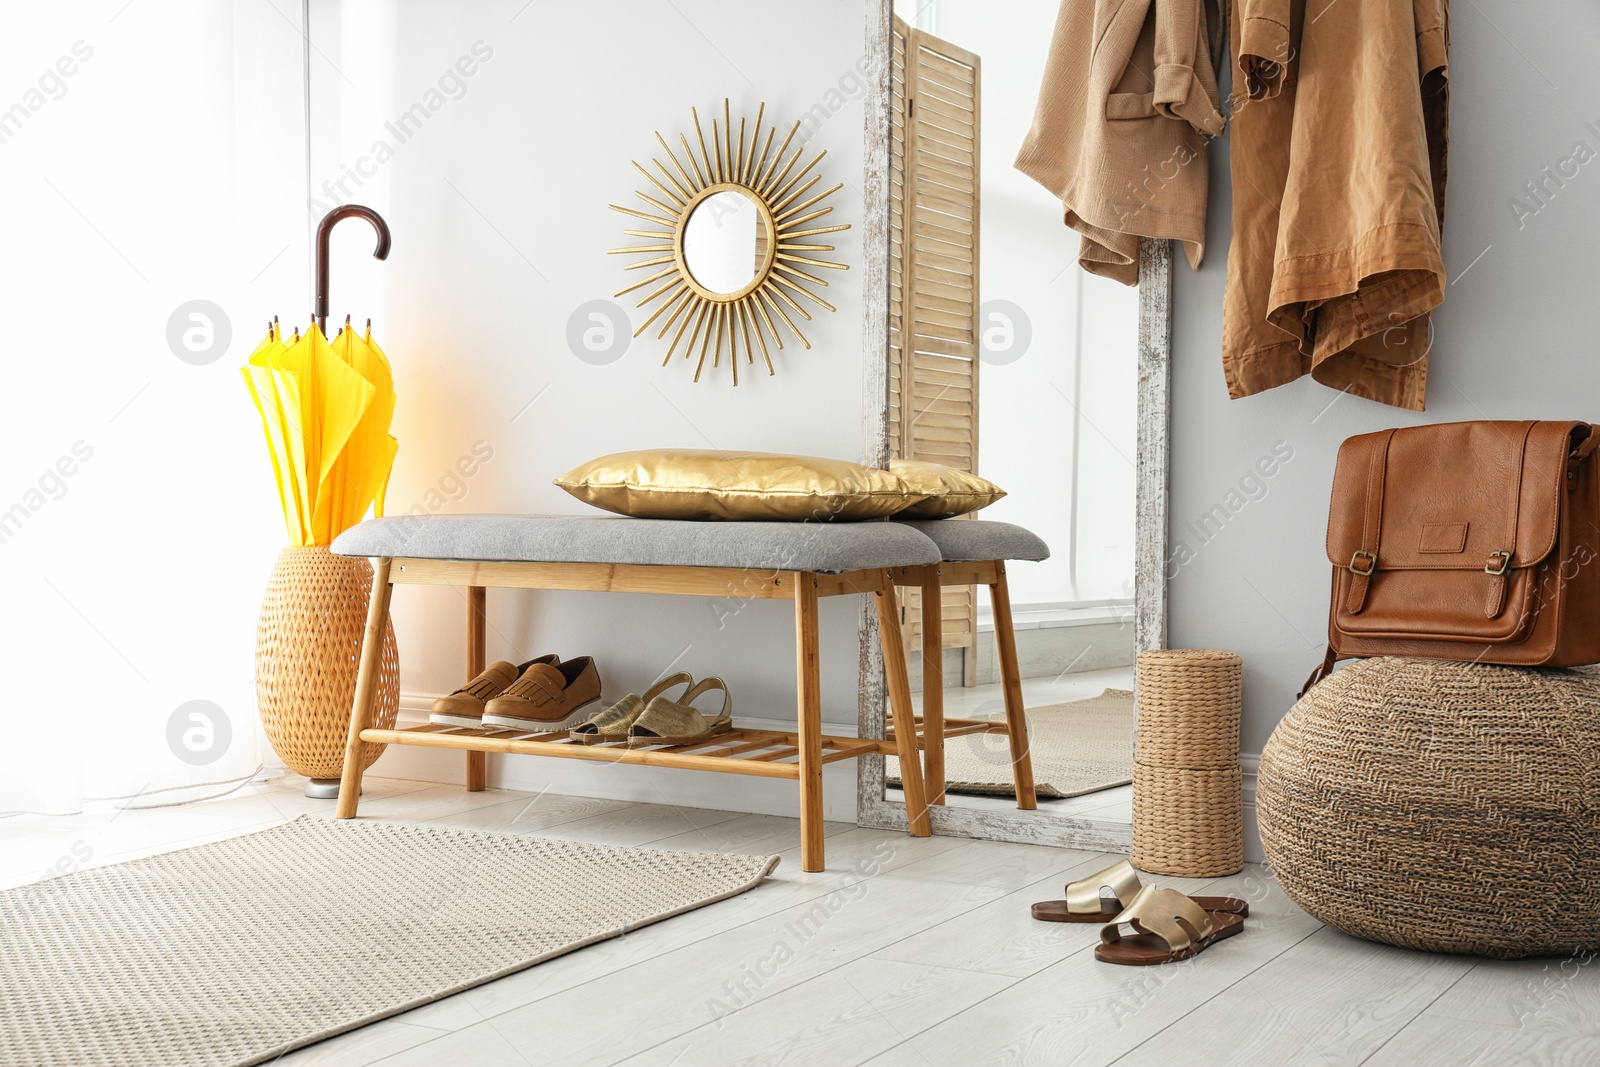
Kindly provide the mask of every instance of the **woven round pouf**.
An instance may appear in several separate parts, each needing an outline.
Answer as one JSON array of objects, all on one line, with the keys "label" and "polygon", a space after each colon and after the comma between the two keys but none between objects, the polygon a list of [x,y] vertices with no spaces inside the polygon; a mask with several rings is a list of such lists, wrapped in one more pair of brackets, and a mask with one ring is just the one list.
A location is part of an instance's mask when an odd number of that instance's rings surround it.
[{"label": "woven round pouf", "polygon": [[[368,560],[333,555],[326,546],[285,547],[269,579],[259,619],[256,650],[256,689],[263,728],[273,748],[288,767],[310,779],[338,779],[342,772],[346,740],[373,576]],[[381,655],[373,726],[390,729],[397,718],[399,687],[398,657],[392,624],[386,626]],[[386,746],[368,743],[363,746],[362,768],[368,768],[381,754]]]},{"label": "woven round pouf", "polygon": [[1242,663],[1236,654],[1213,650],[1174,649],[1140,652],[1137,661],[1137,741],[1133,772],[1133,815],[1131,863],[1148,872],[1189,877],[1215,877],[1234,873],[1243,868],[1242,817],[1242,777],[1238,761]]},{"label": "woven round pouf", "polygon": [[1384,658],[1355,662],[1316,686],[1278,725],[1261,758],[1256,804],[1263,847],[1275,877],[1289,897],[1317,919],[1359,937],[1415,949],[1503,958],[1568,953],[1600,945],[1600,674],[1593,670],[1537,670],[1429,660]]}]

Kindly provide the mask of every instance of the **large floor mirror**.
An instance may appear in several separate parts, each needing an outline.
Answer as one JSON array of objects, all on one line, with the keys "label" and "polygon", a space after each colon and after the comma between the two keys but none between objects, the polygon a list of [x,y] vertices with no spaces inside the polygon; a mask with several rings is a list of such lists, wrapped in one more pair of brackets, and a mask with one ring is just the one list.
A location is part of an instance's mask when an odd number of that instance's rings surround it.
[{"label": "large floor mirror", "polygon": [[[881,456],[929,460],[980,473],[1009,492],[980,516],[1026,526],[1051,545],[1050,559],[1006,568],[1038,807],[1019,811],[1008,744],[1003,733],[974,732],[946,738],[944,793],[932,797],[934,832],[1015,841],[1126,848],[1131,834],[1136,651],[1164,644],[1164,559],[1169,250],[1165,242],[1144,241],[1138,289],[1085,273],[1077,264],[1078,236],[1062,224],[1060,201],[1011,166],[1032,120],[1058,0],[884,0],[868,42],[886,74],[868,118],[869,173],[880,160],[883,180],[868,192],[870,288],[884,296],[869,303],[867,335],[884,353],[868,370],[866,391]],[[985,586],[944,588],[940,647],[924,647],[919,590],[901,590],[902,629],[919,711],[931,698],[920,685],[924,657],[939,656],[943,713],[948,718],[1001,719],[1004,710],[992,606]],[[859,808],[863,825],[905,826],[897,760],[862,761]],[[862,731],[883,737],[884,716],[874,619],[863,617]]]}]

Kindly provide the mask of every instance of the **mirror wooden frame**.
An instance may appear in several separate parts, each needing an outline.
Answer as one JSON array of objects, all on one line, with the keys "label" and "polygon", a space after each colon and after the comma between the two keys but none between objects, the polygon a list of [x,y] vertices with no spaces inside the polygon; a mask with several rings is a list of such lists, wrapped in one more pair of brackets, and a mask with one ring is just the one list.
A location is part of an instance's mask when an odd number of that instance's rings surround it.
[{"label": "mirror wooden frame", "polygon": [[[1172,255],[1170,242],[1144,239],[1140,247],[1136,492],[1135,590],[1133,616],[1135,652],[1165,647],[1167,613],[1165,563],[1167,554]],[[889,458],[888,345],[892,0],[878,0],[867,13],[863,223],[864,464],[885,467]],[[1120,852],[1131,848],[1130,823],[1016,810],[987,810],[937,804],[929,808],[934,834]],[[886,700],[883,661],[875,612],[866,604],[860,618],[858,725],[861,736],[883,737]],[[905,806],[886,799],[883,756],[867,756],[858,760],[858,826],[905,831],[907,824]]]}]

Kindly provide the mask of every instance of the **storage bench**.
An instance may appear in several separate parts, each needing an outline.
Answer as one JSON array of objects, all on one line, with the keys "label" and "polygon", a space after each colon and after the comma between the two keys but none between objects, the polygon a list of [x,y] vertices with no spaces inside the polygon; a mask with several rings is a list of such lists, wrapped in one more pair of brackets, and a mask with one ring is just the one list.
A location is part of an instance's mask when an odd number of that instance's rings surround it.
[{"label": "storage bench", "polygon": [[[336,554],[374,558],[375,577],[351,716],[337,815],[346,819],[356,814],[362,769],[358,755],[363,742],[450,748],[468,753],[468,789],[485,789],[485,754],[491,751],[785,778],[799,782],[803,870],[824,870],[822,766],[872,753],[900,755],[910,833],[918,837],[930,833],[905,656],[894,599],[894,568],[936,564],[942,557],[933,540],[900,523],[699,522],[578,516],[467,515],[397,517],[369,520],[342,534],[332,546]],[[570,743],[565,730],[541,733],[491,729],[470,730],[432,724],[381,730],[370,725],[381,641],[395,584],[451,585],[467,589],[467,677],[473,677],[485,667],[485,604],[487,587],[646,593],[793,601],[796,631],[797,728],[793,733],[739,729],[698,743],[644,748]],[[822,731],[818,638],[818,600],[840,595],[871,595],[876,601],[896,741],[826,736]]]}]

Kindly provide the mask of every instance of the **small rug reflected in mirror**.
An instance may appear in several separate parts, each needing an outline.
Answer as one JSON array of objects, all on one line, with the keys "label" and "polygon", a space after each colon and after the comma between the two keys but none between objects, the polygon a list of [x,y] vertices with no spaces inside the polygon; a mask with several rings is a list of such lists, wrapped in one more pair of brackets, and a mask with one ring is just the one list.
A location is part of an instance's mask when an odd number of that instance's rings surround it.
[{"label": "small rug reflected in mirror", "polygon": [[[1107,689],[1097,697],[1027,709],[1031,755],[1038,796],[1050,798],[1072,797],[1131,783],[1134,748],[1134,696],[1129,690]],[[949,739],[945,750],[948,793],[1015,796],[1008,743],[1004,734],[970,734]],[[885,773],[889,787],[900,787],[898,759],[886,756]],[[976,717],[1002,718],[1003,712]]]},{"label": "small rug reflected in mirror", "polygon": [[36,1065],[252,1064],[752,888],[776,867],[779,858],[645,850],[503,834],[304,816],[289,823],[251,835],[77,873],[0,893],[5,944],[0,956],[0,1049],[6,1062]]}]

